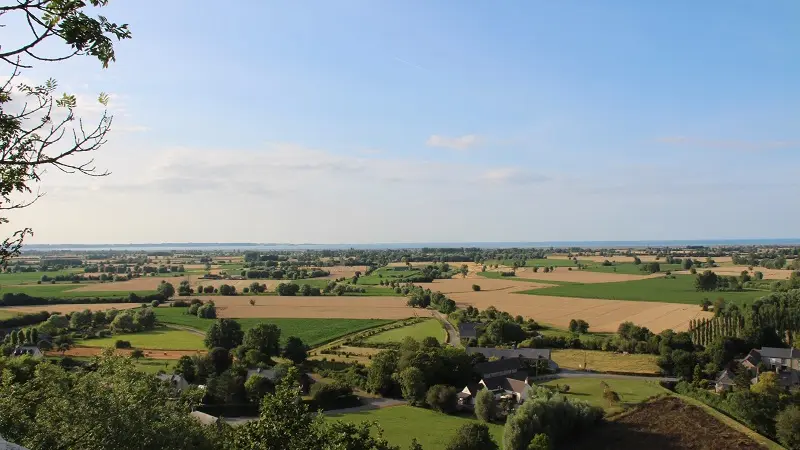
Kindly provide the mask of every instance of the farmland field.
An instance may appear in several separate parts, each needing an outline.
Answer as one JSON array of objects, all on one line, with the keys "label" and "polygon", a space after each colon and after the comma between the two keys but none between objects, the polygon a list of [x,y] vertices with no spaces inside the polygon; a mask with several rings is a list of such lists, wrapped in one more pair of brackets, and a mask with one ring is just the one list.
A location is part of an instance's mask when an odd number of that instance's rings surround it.
[{"label": "farmland field", "polygon": [[389,330],[370,337],[364,342],[368,343],[377,343],[402,342],[405,338],[410,337],[419,341],[427,337],[434,337],[440,342],[445,341],[445,333],[444,329],[439,321],[435,319],[428,319],[416,324]]},{"label": "farmland field", "polygon": [[644,448],[654,450],[694,449],[726,450],[731,449],[759,449],[764,448],[746,435],[730,427],[698,406],[691,405],[674,396],[668,396],[638,406],[631,412],[611,421],[606,425],[593,428],[573,441],[559,448],[582,450],[634,448]]},{"label": "farmland field", "polygon": [[[175,361],[171,360],[161,359],[159,360],[147,358],[141,358],[137,360],[135,358],[132,362],[136,368],[142,372],[150,374],[157,374],[162,371],[166,373],[172,373],[175,367]],[[80,357],[76,356],[71,358],[76,360],[88,362],[94,360],[94,357]],[[62,359],[61,357],[48,357],[48,359],[55,361]]]},{"label": "farmland field", "polygon": [[[595,272],[626,274],[635,274],[642,275],[647,273],[641,271],[642,265],[638,265],[631,263],[620,263],[610,266],[604,266],[598,263],[596,263],[588,266],[585,270]],[[673,264],[659,263],[661,271],[661,273],[668,271],[676,272],[682,269],[681,264]]]},{"label": "farmland field", "polygon": [[13,311],[4,309],[0,309],[0,319],[5,319],[17,316],[20,313]]},{"label": "farmland field", "polygon": [[142,296],[156,293],[154,289],[117,290],[113,285],[119,283],[105,283],[79,284],[64,282],[63,283],[49,284],[13,285],[3,284],[0,288],[0,295],[7,293],[22,293],[37,297],[123,297],[127,296],[130,291]]},{"label": "farmland field", "polygon": [[11,284],[17,285],[18,284],[35,284],[42,279],[43,276],[47,276],[52,278],[57,276],[72,275],[76,273],[83,273],[83,269],[68,269],[66,270],[58,271],[36,272],[0,273],[0,286],[3,286]]},{"label": "farmland field", "polygon": [[[585,369],[603,372],[618,372],[652,374],[659,374],[660,370],[656,362],[658,356],[647,354],[621,354],[610,352],[569,349],[553,349],[552,358],[561,368],[570,369]],[[587,367],[583,367],[585,363]]]},{"label": "farmland field", "polygon": [[[570,389],[566,395],[568,399],[584,401],[594,406],[602,407],[609,413],[613,413],[632,405],[640,403],[651,397],[669,392],[659,385],[657,381],[629,380],[605,378],[587,378],[562,378],[548,381],[540,385],[552,387],[569,385]],[[621,400],[620,404],[609,404],[603,397],[604,388],[601,382],[605,382],[611,389],[619,394]]]},{"label": "farmland field", "polygon": [[[291,336],[299,337],[306,345],[314,346],[348,334],[388,323],[392,320],[368,319],[302,318],[236,318],[244,330],[249,329],[260,323],[267,323],[277,325],[281,330],[281,336],[284,341]],[[155,309],[158,320],[163,323],[180,325],[194,328],[204,332],[209,328],[214,321],[213,319],[204,319],[185,314],[187,308],[171,308],[163,307]]]},{"label": "farmland field", "polygon": [[524,291],[525,294],[537,295],[620,300],[648,301],[678,303],[699,305],[703,299],[707,298],[712,301],[719,297],[723,297],[727,301],[741,306],[745,303],[751,304],[755,299],[768,295],[768,291],[752,290],[747,290],[736,292],[700,292],[695,290],[693,276],[685,275],[677,275],[675,279],[668,279],[663,277],[614,283],[565,285],[556,287]]},{"label": "farmland field", "polygon": [[129,341],[134,348],[162,350],[204,350],[203,336],[196,333],[181,330],[165,329],[153,330],[127,334],[116,334],[108,338],[96,338],[77,341],[76,345],[91,347],[113,347],[116,340],[122,340]]},{"label": "farmland field", "polygon": [[[312,297],[292,296],[239,296],[225,297],[217,296],[215,297],[198,297],[204,301],[212,300],[216,303],[218,317],[237,318],[335,318],[358,319],[402,319],[418,316],[431,316],[431,311],[416,309],[407,306],[407,299],[403,297],[391,296],[321,296]],[[249,304],[252,299],[256,304]]]},{"label": "farmland field", "polygon": [[[554,259],[546,258],[544,259],[527,259],[526,262],[525,267],[575,267],[576,265],[572,260],[566,259]],[[497,264],[512,267],[515,261],[511,260],[491,260],[486,262],[487,265],[493,265]]]},{"label": "farmland field", "polygon": [[76,311],[82,311],[88,309],[92,311],[115,309],[122,310],[140,307],[141,305],[137,303],[98,303],[96,304],[60,304],[4,307],[0,308],[0,313],[4,312],[12,314],[23,313],[31,313],[43,311],[54,312],[65,314]]},{"label": "farmland field", "polygon": [[[390,444],[399,446],[403,449],[408,448],[412,438],[416,438],[425,450],[442,450],[447,446],[459,427],[469,422],[477,421],[471,418],[441,414],[427,409],[405,406],[397,406],[380,409],[370,410],[346,414],[328,416],[329,419],[339,420],[350,423],[371,422],[377,422],[383,430],[384,436]],[[490,433],[499,447],[502,443],[503,426],[495,424],[489,424]]]}]

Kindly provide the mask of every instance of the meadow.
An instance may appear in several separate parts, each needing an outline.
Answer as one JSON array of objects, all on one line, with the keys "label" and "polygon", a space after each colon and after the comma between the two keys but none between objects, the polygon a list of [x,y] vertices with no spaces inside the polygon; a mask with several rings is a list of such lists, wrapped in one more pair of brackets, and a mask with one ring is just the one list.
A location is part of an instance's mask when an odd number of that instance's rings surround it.
[{"label": "meadow", "polygon": [[0,286],[11,284],[35,284],[42,279],[43,276],[47,276],[52,278],[57,276],[72,275],[76,273],[83,273],[83,269],[67,269],[60,271],[32,272],[0,273]]},{"label": "meadow", "polygon": [[626,354],[589,350],[567,349],[553,349],[551,359],[558,364],[561,369],[590,370],[602,372],[616,372],[650,374],[660,374],[660,369],[657,364],[657,356],[649,354]]},{"label": "meadow", "polygon": [[[382,429],[384,437],[392,444],[404,449],[408,448],[413,437],[427,450],[440,450],[445,448],[455,434],[459,427],[469,422],[476,422],[475,419],[462,416],[445,415],[426,409],[407,406],[396,406],[380,409],[376,409],[338,415],[326,416],[330,419],[340,420],[348,423],[377,422]],[[497,444],[502,445],[503,426],[496,424],[489,424],[490,433]]]},{"label": "meadow", "polygon": [[133,348],[160,350],[206,350],[203,341],[204,337],[202,335],[188,331],[172,329],[157,329],[142,332],[126,334],[116,334],[107,338],[95,338],[80,340],[76,342],[77,345],[89,347],[113,347],[116,341],[121,340],[130,342]]},{"label": "meadow", "polygon": [[[392,320],[374,319],[296,318],[237,318],[236,320],[245,331],[261,323],[273,324],[281,328],[281,334],[283,342],[291,336],[299,337],[305,344],[313,347],[345,335],[393,322]],[[159,307],[154,310],[160,323],[180,325],[193,328],[205,332],[213,323],[214,319],[204,319],[184,313],[188,310],[184,308]]]},{"label": "meadow", "polygon": [[[559,259],[542,258],[538,259],[530,259],[526,260],[525,267],[575,267],[576,263],[568,259]],[[510,267],[513,267],[515,260],[490,260],[486,261],[486,265],[502,265]],[[579,260],[582,264],[584,262]]]},{"label": "meadow", "polygon": [[705,299],[712,301],[720,297],[731,303],[741,306],[746,303],[752,303],[755,299],[768,295],[768,291],[754,290],[710,292],[695,291],[694,276],[688,275],[675,275],[674,279],[662,277],[611,283],[585,284],[573,284],[525,291],[521,293],[532,295],[584,298],[620,300],[646,301],[691,304],[699,305]]},{"label": "meadow", "polygon": [[[89,297],[127,297],[129,293],[128,291],[123,292],[118,290],[103,291],[103,283],[83,283],[59,282],[61,283],[51,284],[10,285],[6,284],[0,285],[0,296],[6,293],[23,293],[31,296],[47,298],[50,297],[60,297],[71,298],[80,297],[84,298]],[[155,294],[155,290],[138,290],[133,292],[141,296]]]},{"label": "meadow", "polygon": [[415,324],[385,331],[372,336],[365,340],[366,344],[375,343],[398,343],[409,337],[419,341],[427,337],[435,337],[440,343],[445,341],[445,332],[443,327],[439,321],[435,319],[429,319]]},{"label": "meadow", "polygon": [[[658,395],[666,394],[668,391],[662,387],[655,381],[614,379],[608,378],[586,378],[562,378],[540,383],[544,386],[552,387],[568,385],[570,387],[567,398],[586,402],[593,406],[603,407],[609,415]],[[616,404],[609,403],[603,397],[604,387],[603,382],[619,395],[621,401]]]},{"label": "meadow", "polygon": [[382,267],[374,271],[369,275],[361,276],[358,281],[358,285],[379,285],[381,280],[382,282],[393,281],[402,282],[404,279],[415,276],[419,276],[423,273],[417,269],[408,269],[404,267]]},{"label": "meadow", "polygon": [[[648,273],[641,270],[642,265],[638,265],[631,263],[619,263],[609,266],[605,266],[600,263],[592,263],[583,270],[594,272],[611,273],[638,275],[643,275]],[[675,272],[683,269],[681,264],[672,264],[660,263],[660,268],[662,273],[668,271]]]}]

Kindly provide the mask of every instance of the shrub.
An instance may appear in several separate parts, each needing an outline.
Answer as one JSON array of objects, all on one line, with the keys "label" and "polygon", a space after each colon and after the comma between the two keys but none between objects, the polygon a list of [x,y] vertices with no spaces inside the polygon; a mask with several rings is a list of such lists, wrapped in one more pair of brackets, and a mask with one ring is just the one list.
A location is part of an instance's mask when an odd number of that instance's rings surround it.
[{"label": "shrub", "polygon": [[115,348],[122,349],[128,349],[132,347],[130,342],[129,341],[121,340],[117,340],[115,343]]},{"label": "shrub", "polygon": [[476,417],[483,422],[491,422],[495,420],[497,416],[497,403],[493,392],[486,389],[482,389],[478,393],[475,400],[475,407],[474,409]]},{"label": "shrub", "polygon": [[472,285],[472,290],[477,292],[481,290],[481,287],[479,285],[475,284]]},{"label": "shrub", "polygon": [[455,388],[445,385],[433,385],[428,391],[425,398],[427,403],[431,409],[447,414],[454,412],[457,407],[457,393]]},{"label": "shrub", "polygon": [[335,409],[350,406],[357,402],[357,398],[353,394],[353,390],[351,386],[339,381],[335,381],[332,383],[318,383],[314,384],[311,390],[311,395],[317,406],[323,409]]},{"label": "shrub", "polygon": [[445,448],[448,450],[497,450],[499,447],[492,439],[487,425],[479,423],[466,423],[458,429],[450,442]]}]

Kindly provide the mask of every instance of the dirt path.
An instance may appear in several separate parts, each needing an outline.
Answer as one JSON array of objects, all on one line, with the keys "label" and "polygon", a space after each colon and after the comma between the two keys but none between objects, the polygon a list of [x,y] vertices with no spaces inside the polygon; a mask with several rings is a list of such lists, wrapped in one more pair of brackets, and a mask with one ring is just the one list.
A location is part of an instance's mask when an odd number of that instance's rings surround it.
[{"label": "dirt path", "polygon": [[461,343],[459,334],[456,328],[448,321],[446,316],[439,312],[435,310],[434,315],[443,325],[446,330],[448,338],[447,340],[447,344],[454,347],[460,347]]},{"label": "dirt path", "polygon": [[196,335],[204,337],[206,336],[206,333],[194,328],[186,326],[171,324],[163,324],[168,328],[175,329],[189,332]]}]

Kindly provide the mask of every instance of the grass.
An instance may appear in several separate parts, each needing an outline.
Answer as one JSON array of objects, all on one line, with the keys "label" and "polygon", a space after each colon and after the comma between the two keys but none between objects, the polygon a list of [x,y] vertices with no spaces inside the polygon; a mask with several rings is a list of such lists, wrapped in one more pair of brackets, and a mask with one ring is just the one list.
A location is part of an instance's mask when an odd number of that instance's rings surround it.
[{"label": "grass", "polygon": [[[551,387],[569,385],[568,398],[587,402],[591,405],[604,408],[608,414],[617,412],[627,407],[644,401],[651,397],[667,393],[656,381],[630,380],[603,378],[590,378],[564,378],[552,380],[540,384]],[[603,397],[604,388],[601,382],[605,382],[611,389],[619,394],[621,400],[620,404],[609,404]]]},{"label": "grass", "polygon": [[19,315],[19,313],[11,311],[7,311],[2,309],[0,309],[0,319],[7,319]]},{"label": "grass", "polygon": [[577,336],[582,342],[594,338],[604,338],[613,336],[617,333],[605,332],[591,332],[584,334],[575,334],[566,329],[556,327],[549,325],[539,324],[542,328],[538,330],[542,335],[548,336],[570,338]]},{"label": "grass", "polygon": [[[572,260],[564,259],[528,259],[526,262],[525,267],[574,267],[577,265]],[[513,267],[515,260],[492,260],[486,262],[486,266],[498,264]],[[584,263],[586,262],[578,260],[579,262]]]},{"label": "grass", "polygon": [[[124,291],[102,291],[102,283],[82,284],[77,284],[69,282],[37,285],[11,286],[4,285],[0,286],[0,296],[6,293],[22,293],[37,297],[85,298],[104,297],[127,297],[130,292]],[[99,291],[74,291],[84,286],[96,286]],[[156,291],[133,291],[138,295],[143,296],[152,294]]]},{"label": "grass", "polygon": [[647,354],[630,354],[626,355],[609,352],[587,350],[565,349],[553,349],[552,358],[561,368],[572,369],[584,369],[584,360],[589,370],[601,372],[617,372],[651,374],[659,374],[660,370],[656,362],[658,356]]},{"label": "grass", "polygon": [[367,344],[372,343],[379,343],[402,342],[405,338],[410,337],[419,341],[427,337],[435,337],[441,344],[445,339],[445,334],[444,329],[439,321],[435,319],[429,319],[418,323],[411,325],[393,329],[382,332],[370,337],[366,341]]},{"label": "grass", "polygon": [[768,294],[768,292],[759,290],[745,290],[737,292],[704,292],[696,291],[694,285],[694,276],[688,275],[676,275],[674,279],[668,279],[663,277],[620,282],[589,284],[573,284],[526,291],[521,293],[533,295],[623,300],[642,301],[653,301],[699,305],[706,298],[713,302],[717,297],[722,297],[728,302],[742,306]]},{"label": "grass", "polygon": [[203,336],[188,331],[171,329],[159,329],[143,332],[127,334],[117,334],[108,338],[97,338],[80,340],[75,343],[78,345],[92,347],[113,347],[116,340],[122,340],[129,341],[134,348],[161,350],[206,350],[203,341]]},{"label": "grass", "polygon": [[35,272],[0,273],[0,285],[13,284],[34,284],[42,279],[42,276],[46,275],[52,278],[59,275],[71,275],[77,273],[83,273],[83,269],[69,269],[65,270],[59,271]]},{"label": "grass", "polygon": [[417,269],[408,270],[402,266],[396,270],[392,267],[384,267],[375,270],[370,275],[360,276],[358,283],[360,285],[378,285],[381,280],[386,281],[403,281],[404,278],[421,275],[421,271]]},{"label": "grass", "polygon": [[[313,347],[345,335],[393,322],[392,320],[374,319],[346,319],[324,318],[239,318],[235,319],[245,331],[261,323],[273,324],[281,328],[283,341],[292,336],[300,337],[305,344]],[[211,319],[203,319],[186,314],[187,308],[180,308],[162,307],[155,309],[158,320],[163,323],[180,325],[197,329],[204,332],[215,322]]]},{"label": "grass", "polygon": [[[339,415],[329,416],[329,419],[339,420],[350,423],[371,422],[377,422],[383,430],[384,437],[392,444],[404,449],[409,447],[413,437],[427,450],[440,450],[445,448],[460,427],[464,424],[477,421],[468,417],[446,415],[425,409],[408,406],[396,406],[386,408]],[[489,424],[489,429],[493,439],[500,447],[502,443],[503,425]]]},{"label": "grass", "polygon": [[[176,360],[166,360],[143,358],[137,359],[131,359],[132,363],[134,364],[135,368],[142,372],[155,375],[162,371],[166,373],[172,373],[175,367]],[[91,361],[95,359],[95,357],[73,357],[70,359],[84,361]],[[56,356],[46,358],[52,361],[57,361],[63,358]]]}]

